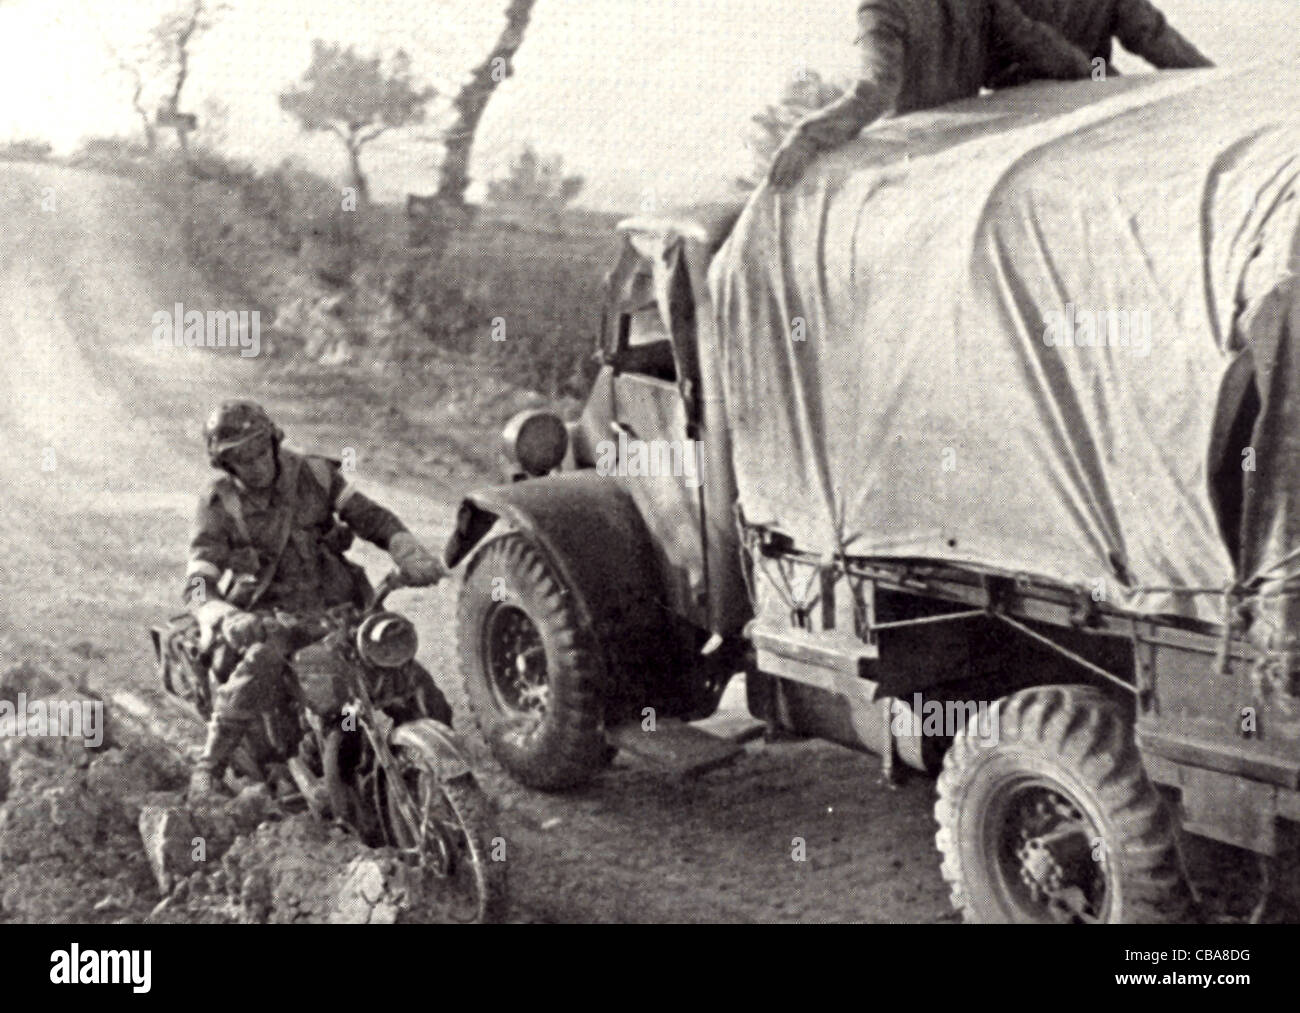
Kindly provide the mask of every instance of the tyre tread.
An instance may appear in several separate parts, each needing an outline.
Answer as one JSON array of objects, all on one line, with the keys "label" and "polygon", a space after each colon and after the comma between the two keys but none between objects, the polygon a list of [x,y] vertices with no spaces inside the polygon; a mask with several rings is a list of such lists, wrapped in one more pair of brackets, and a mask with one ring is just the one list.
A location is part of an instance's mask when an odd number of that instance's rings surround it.
[{"label": "tyre tread", "polygon": [[[1178,864],[1176,828],[1161,798],[1145,774],[1125,716],[1117,705],[1093,687],[1071,685],[1028,688],[999,702],[1000,743],[1014,742],[1066,761],[1095,796],[1119,838],[1111,847],[1119,871],[1124,908],[1118,918],[1125,922],[1165,922],[1182,920],[1187,914],[1189,895]],[[969,922],[985,920],[982,906],[970,896],[957,834],[959,800],[981,754],[994,746],[960,732],[945,755],[935,803],[936,843],[942,857],[941,872],[949,887],[952,906]]]}]

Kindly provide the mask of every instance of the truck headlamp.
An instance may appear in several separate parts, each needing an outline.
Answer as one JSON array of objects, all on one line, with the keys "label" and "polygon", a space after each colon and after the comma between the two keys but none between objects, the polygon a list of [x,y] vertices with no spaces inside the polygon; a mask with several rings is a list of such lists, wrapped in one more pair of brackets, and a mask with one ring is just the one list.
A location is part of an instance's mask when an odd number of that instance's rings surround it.
[{"label": "truck headlamp", "polygon": [[556,414],[544,410],[525,410],[512,417],[502,433],[506,455],[532,477],[545,476],[562,462],[568,449],[569,437],[566,426]]}]

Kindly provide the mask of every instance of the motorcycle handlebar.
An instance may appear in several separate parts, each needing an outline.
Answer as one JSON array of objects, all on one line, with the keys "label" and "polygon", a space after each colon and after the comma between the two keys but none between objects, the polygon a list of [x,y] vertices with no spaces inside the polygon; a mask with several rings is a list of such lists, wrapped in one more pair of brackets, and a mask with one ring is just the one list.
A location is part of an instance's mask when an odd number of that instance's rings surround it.
[{"label": "motorcycle handlebar", "polygon": [[381,609],[387,596],[396,590],[409,586],[406,580],[399,569],[394,568],[384,575],[376,589],[367,612],[373,612]]}]

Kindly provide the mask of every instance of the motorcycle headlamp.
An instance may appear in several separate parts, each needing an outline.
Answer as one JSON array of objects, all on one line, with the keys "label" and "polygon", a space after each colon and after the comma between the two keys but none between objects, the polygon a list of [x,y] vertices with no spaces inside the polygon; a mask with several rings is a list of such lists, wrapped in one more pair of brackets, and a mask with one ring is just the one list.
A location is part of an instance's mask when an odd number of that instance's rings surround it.
[{"label": "motorcycle headlamp", "polygon": [[385,612],[368,617],[357,630],[356,645],[359,654],[366,663],[379,667],[398,668],[414,659],[418,649],[418,636],[414,625],[407,619],[395,613]]}]

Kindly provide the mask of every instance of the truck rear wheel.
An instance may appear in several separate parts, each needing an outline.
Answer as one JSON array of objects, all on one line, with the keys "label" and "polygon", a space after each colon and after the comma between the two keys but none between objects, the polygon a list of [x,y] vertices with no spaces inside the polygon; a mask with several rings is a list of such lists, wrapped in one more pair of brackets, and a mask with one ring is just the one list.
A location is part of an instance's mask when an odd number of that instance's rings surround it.
[{"label": "truck rear wheel", "polygon": [[467,694],[481,732],[497,759],[514,778],[529,786],[545,789],[567,788],[589,779],[607,764],[615,752],[607,747],[603,729],[604,665],[574,607],[573,600],[537,550],[522,535],[510,534],[492,542],[470,563],[461,588],[458,609],[459,653]]},{"label": "truck rear wheel", "polygon": [[1000,701],[990,729],[970,727],[956,736],[944,759],[935,812],[939,826],[936,841],[943,858],[942,874],[951,887],[953,904],[968,922],[1076,922],[1119,923],[1180,921],[1186,916],[1188,896],[1176,852],[1175,827],[1160,795],[1145,775],[1128,721],[1119,706],[1089,686],[1058,686],[1025,690]]}]

